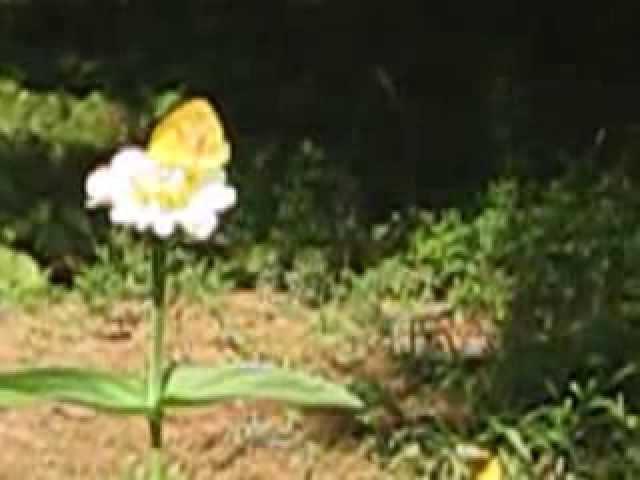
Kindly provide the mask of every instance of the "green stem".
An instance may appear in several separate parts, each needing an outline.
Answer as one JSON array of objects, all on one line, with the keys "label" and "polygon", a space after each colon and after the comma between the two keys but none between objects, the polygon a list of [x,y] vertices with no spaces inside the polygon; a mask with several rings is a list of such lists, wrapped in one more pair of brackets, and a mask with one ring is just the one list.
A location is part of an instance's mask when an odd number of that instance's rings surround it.
[{"label": "green stem", "polygon": [[164,480],[164,461],[162,453],[162,417],[156,420],[154,419],[149,420],[149,429],[151,436],[151,449],[150,456],[151,480]]},{"label": "green stem", "polygon": [[162,454],[163,444],[163,433],[162,429],[163,413],[161,404],[163,385],[164,363],[163,359],[165,319],[166,313],[166,252],[162,245],[154,244],[152,255],[152,297],[153,301],[151,339],[152,344],[149,358],[148,395],[147,400],[154,410],[148,418],[151,444],[151,466],[152,480],[163,480]]},{"label": "green stem", "polygon": [[166,313],[166,302],[165,298],[166,284],[166,253],[161,245],[155,245],[153,249],[152,264],[152,297],[153,301],[152,324],[152,344],[151,355],[149,361],[149,382],[148,399],[154,407],[158,406],[162,391],[163,371],[164,326]]},{"label": "green stem", "polygon": [[150,462],[151,480],[164,480],[163,444],[162,435],[162,418],[150,419],[149,422],[151,441]]}]

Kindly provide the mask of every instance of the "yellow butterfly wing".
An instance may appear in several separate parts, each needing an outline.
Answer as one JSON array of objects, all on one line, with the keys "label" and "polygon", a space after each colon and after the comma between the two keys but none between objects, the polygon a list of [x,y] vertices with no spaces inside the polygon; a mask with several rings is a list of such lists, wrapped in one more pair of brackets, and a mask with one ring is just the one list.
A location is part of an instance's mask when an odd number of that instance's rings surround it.
[{"label": "yellow butterfly wing", "polygon": [[163,165],[170,167],[181,167],[191,170],[220,170],[230,160],[230,146],[225,137],[222,123],[218,114],[206,99],[197,98],[188,101],[169,113],[155,128],[152,132],[148,148],[149,156]]}]

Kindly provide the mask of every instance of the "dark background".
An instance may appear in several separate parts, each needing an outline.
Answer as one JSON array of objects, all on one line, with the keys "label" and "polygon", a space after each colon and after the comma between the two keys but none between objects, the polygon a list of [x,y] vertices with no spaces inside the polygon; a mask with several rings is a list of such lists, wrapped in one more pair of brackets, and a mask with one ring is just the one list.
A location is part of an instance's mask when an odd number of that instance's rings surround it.
[{"label": "dark background", "polygon": [[363,183],[368,205],[375,214],[412,204],[439,206],[455,202],[497,175],[511,174],[547,178],[590,160],[598,167],[633,163],[627,153],[636,141],[640,74],[636,52],[639,7],[632,2],[584,2],[577,6],[554,2],[492,2],[488,5],[417,1],[271,0],[267,2],[211,1],[158,2],[69,0],[41,2],[11,2],[2,8],[0,18],[3,34],[0,63],[17,67],[34,87],[63,88],[79,94],[101,87],[134,103],[145,89],[184,86],[188,92],[207,94],[218,100],[237,144],[256,139],[311,137],[329,150],[328,161],[348,167]]}]

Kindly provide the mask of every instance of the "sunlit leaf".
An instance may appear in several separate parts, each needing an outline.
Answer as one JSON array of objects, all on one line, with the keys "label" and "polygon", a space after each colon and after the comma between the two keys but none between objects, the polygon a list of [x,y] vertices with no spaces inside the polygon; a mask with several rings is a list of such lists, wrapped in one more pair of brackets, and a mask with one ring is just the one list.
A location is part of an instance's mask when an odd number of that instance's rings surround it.
[{"label": "sunlit leaf", "polygon": [[503,432],[509,442],[520,455],[527,461],[531,461],[532,455],[530,450],[522,436],[520,432],[513,428],[506,428]]},{"label": "sunlit leaf", "polygon": [[362,402],[342,386],[297,372],[265,365],[242,365],[218,367],[194,366],[185,365],[176,367],[169,375],[165,391],[165,406],[194,406],[211,404],[230,399],[263,399],[280,401],[305,407],[340,407],[358,409],[362,407]]},{"label": "sunlit leaf", "polygon": [[46,277],[36,262],[29,256],[25,254],[16,252],[5,246],[0,245],[0,294],[4,299],[9,298],[18,299],[28,295],[32,295],[46,288]]},{"label": "sunlit leaf", "polygon": [[120,376],[88,370],[69,368],[41,368],[0,374],[0,407],[12,407],[29,405],[42,401],[57,401],[88,406],[102,410],[124,413],[145,413],[147,410],[144,384],[135,378]]}]

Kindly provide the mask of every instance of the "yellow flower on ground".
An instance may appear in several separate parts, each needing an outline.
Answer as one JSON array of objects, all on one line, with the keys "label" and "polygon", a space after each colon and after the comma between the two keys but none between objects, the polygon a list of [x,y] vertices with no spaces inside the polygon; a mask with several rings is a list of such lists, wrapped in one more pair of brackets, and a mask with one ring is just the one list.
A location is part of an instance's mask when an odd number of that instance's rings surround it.
[{"label": "yellow flower on ground", "polygon": [[133,227],[140,231],[152,230],[159,237],[166,238],[180,228],[194,239],[205,240],[216,230],[220,213],[236,204],[236,190],[227,184],[223,168],[230,158],[230,147],[224,138],[223,129],[215,110],[204,99],[194,99],[179,107],[157,126],[153,132],[148,150],[135,147],[125,147],[115,155],[109,165],[98,168],[87,177],[88,208],[106,206],[110,208],[110,218],[113,223]]},{"label": "yellow flower on ground", "polygon": [[504,477],[502,464],[498,456],[493,456],[487,461],[483,465],[474,478],[474,480],[502,480]]},{"label": "yellow flower on ground", "polygon": [[456,447],[456,453],[461,457],[470,463],[472,471],[472,476],[473,480],[501,480],[505,478],[502,463],[497,455],[492,454],[490,450],[471,444],[461,444]]}]

